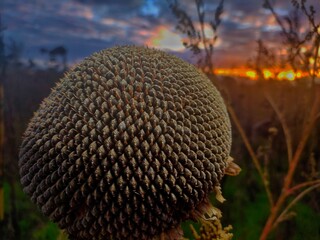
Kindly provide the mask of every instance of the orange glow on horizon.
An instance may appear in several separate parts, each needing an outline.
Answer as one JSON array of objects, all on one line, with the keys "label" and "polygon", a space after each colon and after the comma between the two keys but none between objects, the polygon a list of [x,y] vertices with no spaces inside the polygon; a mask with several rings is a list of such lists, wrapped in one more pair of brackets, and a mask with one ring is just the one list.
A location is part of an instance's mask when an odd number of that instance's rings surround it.
[{"label": "orange glow on horizon", "polygon": [[[263,77],[264,79],[269,80],[269,79],[284,80],[292,81],[298,79],[309,76],[308,75],[308,73],[299,71],[295,72],[292,70],[281,70],[273,71],[269,69],[263,69],[262,71]],[[248,78],[252,80],[256,80],[259,78],[259,74],[254,70],[245,68],[235,68],[231,69],[225,68],[217,68],[219,69],[215,69],[214,73],[217,75],[228,76],[240,77],[244,77]],[[315,75],[320,78],[320,72],[319,72]]]}]

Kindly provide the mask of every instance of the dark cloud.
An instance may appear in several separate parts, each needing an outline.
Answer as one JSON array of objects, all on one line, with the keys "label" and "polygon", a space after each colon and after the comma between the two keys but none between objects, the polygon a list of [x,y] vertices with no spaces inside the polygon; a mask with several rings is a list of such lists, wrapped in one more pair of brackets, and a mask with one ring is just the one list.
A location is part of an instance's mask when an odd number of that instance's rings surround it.
[{"label": "dark cloud", "polygon": [[94,9],[95,14],[100,17],[104,17],[111,16],[116,18],[121,17],[127,19],[136,15],[139,13],[141,6],[143,6],[144,2],[144,0],[131,0],[133,1],[125,0],[92,0],[94,1],[88,0],[73,0],[76,2],[90,6]]},{"label": "dark cloud", "polygon": [[90,0],[74,0],[81,3],[90,5],[94,4],[103,5],[114,5],[121,6],[123,7],[124,5],[132,7],[137,7],[141,6],[142,3],[143,5],[144,0],[129,0],[131,1],[125,0]]},{"label": "dark cloud", "polygon": [[245,13],[245,14],[249,14],[256,13],[258,9],[262,7],[262,2],[264,1],[256,0],[234,0],[230,1],[225,1],[225,7],[226,11],[241,11]]}]

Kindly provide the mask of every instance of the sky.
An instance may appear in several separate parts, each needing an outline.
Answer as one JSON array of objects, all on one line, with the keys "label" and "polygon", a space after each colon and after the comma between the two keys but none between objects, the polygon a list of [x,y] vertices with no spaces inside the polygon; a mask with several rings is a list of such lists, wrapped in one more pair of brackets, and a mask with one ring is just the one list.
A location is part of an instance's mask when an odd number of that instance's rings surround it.
[{"label": "sky", "polygon": [[[67,57],[70,65],[80,61],[94,52],[117,45],[142,45],[160,48],[179,56],[190,62],[195,62],[195,57],[183,47],[181,40],[183,36],[176,29],[177,20],[169,7],[168,0],[0,0],[0,10],[3,26],[5,26],[4,37],[7,43],[13,40],[23,46],[22,58],[26,60],[31,59],[37,64],[44,64],[49,58],[40,52],[41,48],[51,49],[62,45],[68,50]],[[279,34],[280,30],[270,12],[262,7],[262,0],[225,0],[222,22],[218,32],[219,37],[216,45],[214,62],[217,67],[232,67],[245,65],[250,57],[254,55],[257,46],[256,41],[260,38],[264,39],[274,45],[280,44]],[[194,0],[179,0],[180,5],[195,21],[197,18]],[[289,0],[273,0],[277,13],[284,15],[288,14],[291,5]],[[214,12],[220,0],[204,0],[207,20],[214,16]]]}]

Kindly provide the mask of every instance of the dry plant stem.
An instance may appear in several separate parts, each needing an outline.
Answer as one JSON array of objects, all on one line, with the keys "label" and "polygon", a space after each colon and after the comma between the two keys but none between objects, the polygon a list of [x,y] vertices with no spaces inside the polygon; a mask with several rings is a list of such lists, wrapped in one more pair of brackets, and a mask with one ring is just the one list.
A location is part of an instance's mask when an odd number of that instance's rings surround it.
[{"label": "dry plant stem", "polygon": [[188,225],[190,226],[190,231],[191,229],[192,234],[195,239],[199,239],[200,237],[192,224]]},{"label": "dry plant stem", "polygon": [[314,59],[313,67],[312,78],[312,83],[313,87],[315,85],[316,71],[319,66],[318,66],[317,62],[318,60],[320,40],[320,36],[318,35],[317,34],[315,42],[316,48]]},{"label": "dry plant stem", "polygon": [[320,86],[315,86],[315,99],[312,106],[309,117],[307,118],[307,122],[305,127],[302,133],[301,139],[299,143],[296,151],[290,164],[287,176],[286,176],[284,184],[284,188],[287,189],[290,187],[295,170],[298,163],[301,157],[302,153],[310,134],[312,131],[317,119],[318,112],[320,108]]},{"label": "dry plant stem", "polygon": [[311,186],[303,191],[295,198],[288,205],[279,216],[272,227],[272,228],[276,226],[279,223],[286,219],[286,216],[289,210],[300,200],[308,193],[315,189],[320,187],[320,183],[317,184],[312,186]]},{"label": "dry plant stem", "polygon": [[201,12],[200,7],[200,5],[196,3],[198,18],[200,23],[201,35],[202,40],[206,54],[207,57],[209,54],[208,48],[207,45],[207,39],[206,35],[204,31],[204,21],[203,17],[204,17]]},{"label": "dry plant stem", "polygon": [[292,143],[292,139],[289,128],[285,119],[285,118],[270,95],[267,93],[265,93],[265,96],[269,103],[270,104],[277,115],[278,118],[280,122],[284,132],[286,144],[287,146],[288,162],[290,163],[292,159],[293,152]]},{"label": "dry plant stem", "polygon": [[315,99],[312,106],[310,113],[307,119],[307,122],[302,133],[301,138],[291,162],[290,162],[288,171],[285,177],[284,181],[284,185],[280,195],[274,206],[272,207],[271,212],[268,218],[260,237],[260,240],[266,240],[271,230],[279,224],[275,222],[278,214],[286,200],[288,196],[288,190],[292,182],[293,176],[302,154],[305,146],[312,130],[317,119],[318,112],[320,107],[320,86],[315,86]]},{"label": "dry plant stem", "polygon": [[288,33],[282,22],[277,13],[276,13],[269,0],[267,0],[265,1],[268,6],[269,6],[268,8],[271,12],[279,26],[281,27],[281,31],[286,35],[288,35]]},{"label": "dry plant stem", "polygon": [[320,184],[320,179],[318,180],[310,181],[301,183],[296,185],[297,186],[291,187],[291,188],[287,190],[287,195],[293,194],[293,193],[301,188],[312,185]]},{"label": "dry plant stem", "polygon": [[273,198],[272,194],[269,187],[269,183],[265,175],[258,159],[254,151],[244,130],[241,125],[239,120],[235,112],[230,104],[226,104],[231,118],[236,126],[236,127],[240,134],[241,138],[242,138],[245,145],[258,172],[262,181],[268,197],[269,203],[271,207],[274,205]]}]

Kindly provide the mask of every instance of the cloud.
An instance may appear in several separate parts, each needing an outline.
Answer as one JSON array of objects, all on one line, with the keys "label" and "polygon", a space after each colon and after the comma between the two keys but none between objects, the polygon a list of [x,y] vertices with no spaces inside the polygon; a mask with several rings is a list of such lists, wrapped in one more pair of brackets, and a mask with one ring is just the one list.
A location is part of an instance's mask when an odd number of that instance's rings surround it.
[{"label": "cloud", "polygon": [[245,0],[247,1],[239,0],[234,0],[230,1],[225,1],[225,10],[228,11],[241,11],[245,13],[247,15],[255,14],[260,7],[261,9],[262,3],[262,1],[252,0]]},{"label": "cloud", "polygon": [[145,43],[146,45],[163,49],[169,49],[175,51],[183,51],[184,49],[183,44],[182,46],[181,36],[174,32],[170,30],[170,27],[163,25],[156,27],[156,29],[152,33]]},{"label": "cloud", "polygon": [[[50,48],[59,45],[63,45],[69,50],[68,57],[70,61],[75,61],[104,48],[122,44],[129,44],[146,45],[168,49],[182,57],[190,58],[190,52],[184,49],[181,43],[181,37],[187,37],[178,33],[175,28],[177,20],[169,8],[168,1],[162,0],[56,0],[52,1],[46,0],[0,0],[4,24],[7,28],[5,35],[7,39],[10,37],[25,44],[25,52],[30,58],[39,56],[39,47],[45,47]],[[225,2],[221,25],[218,31],[219,38],[216,46],[215,55],[219,63],[236,62],[246,62],[248,55],[255,53],[257,39],[262,38],[272,42],[279,42],[279,28],[268,10],[262,9],[262,2],[255,0],[234,0]],[[195,26],[199,26],[194,0],[179,0],[181,8],[185,10],[193,19]],[[205,0],[206,20],[213,18],[215,10],[219,1]],[[275,5],[276,11],[287,14],[291,1],[278,0]],[[205,31],[210,32],[208,26]]]},{"label": "cloud", "polygon": [[63,45],[69,49],[70,57],[71,60],[80,56],[85,56],[90,52],[99,50],[116,44],[133,44],[127,34],[129,32],[130,22],[109,17],[100,16],[97,20],[95,12],[96,8],[77,2],[73,2],[61,0],[51,1],[45,1],[38,5],[36,0],[29,1],[24,4],[18,4],[19,1],[15,0],[11,1],[5,0],[6,10],[3,15],[4,23],[7,26],[6,37],[11,37],[19,42],[23,42],[29,57],[38,57],[40,47],[52,47],[56,45]]}]

